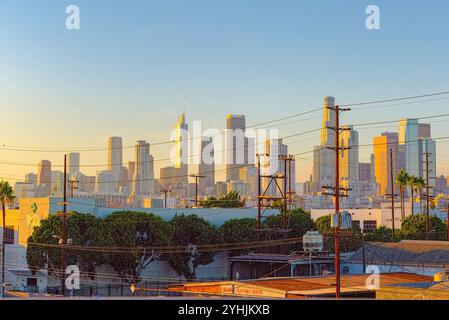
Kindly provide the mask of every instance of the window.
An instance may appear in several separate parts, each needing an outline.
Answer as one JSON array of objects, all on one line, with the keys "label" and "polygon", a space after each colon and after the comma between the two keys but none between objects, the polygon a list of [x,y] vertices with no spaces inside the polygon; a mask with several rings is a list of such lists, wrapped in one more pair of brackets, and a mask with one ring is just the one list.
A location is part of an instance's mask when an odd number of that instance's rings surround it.
[{"label": "window", "polygon": [[6,226],[5,235],[5,244],[11,245],[14,244],[15,234],[14,227],[12,226]]},{"label": "window", "polygon": [[27,278],[27,286],[30,287],[36,287],[37,285],[37,278]]},{"label": "window", "polygon": [[360,229],[360,220],[352,220],[352,227]]},{"label": "window", "polygon": [[376,230],[377,228],[377,221],[373,220],[366,220],[364,221],[363,222],[363,231],[366,232],[372,232]]}]

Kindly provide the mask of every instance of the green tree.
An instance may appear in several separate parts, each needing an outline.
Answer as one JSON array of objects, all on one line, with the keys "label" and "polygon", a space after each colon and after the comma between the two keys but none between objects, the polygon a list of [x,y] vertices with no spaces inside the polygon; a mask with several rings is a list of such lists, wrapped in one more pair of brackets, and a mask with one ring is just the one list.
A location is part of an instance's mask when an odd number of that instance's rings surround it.
[{"label": "green tree", "polygon": [[424,213],[423,212],[423,201],[422,197],[423,193],[423,189],[426,185],[426,182],[424,178],[422,177],[418,177],[416,182],[416,186],[419,194],[420,210],[420,214]]},{"label": "green tree", "polygon": [[196,270],[199,265],[206,265],[212,262],[216,252],[207,250],[203,251],[196,247],[200,245],[216,244],[222,242],[220,235],[216,227],[196,215],[176,215],[169,223],[171,227],[172,231],[171,245],[186,247],[185,252],[171,254],[169,258],[169,263],[179,276],[183,276],[187,279],[194,279],[196,276]]},{"label": "green tree", "polygon": [[[252,242],[258,240],[258,235],[256,231],[257,224],[257,220],[252,218],[244,218],[240,219],[232,219],[225,222],[220,228],[220,232],[224,243],[233,243]],[[235,250],[230,252],[230,255],[239,255],[248,253],[251,249],[246,249],[244,250]]]},{"label": "green tree", "polygon": [[241,197],[239,193],[235,191],[230,191],[227,195],[219,199],[212,197],[206,200],[200,202],[200,206],[208,208],[241,208],[245,206],[245,202],[241,200]]},{"label": "green tree", "polygon": [[[315,230],[316,226],[309,213],[300,208],[290,211],[289,211],[286,217],[283,213],[276,215],[268,216],[263,223],[264,238],[276,240],[282,238],[300,238],[308,231]],[[284,253],[290,253],[293,251],[297,251],[302,249],[302,244],[298,243],[296,244],[279,246],[279,250]],[[285,217],[286,219],[286,229],[285,226]]]},{"label": "green tree", "polygon": [[315,220],[315,224],[318,231],[323,234],[328,231],[331,230],[331,217],[330,215],[326,215],[320,217]]},{"label": "green tree", "polygon": [[[67,244],[65,252],[65,256],[67,265],[77,265],[81,272],[94,279],[95,275],[95,267],[99,264],[103,263],[104,259],[102,252],[91,250],[78,250],[70,249],[70,246],[80,246],[84,247],[105,245],[101,219],[97,218],[92,215],[73,212],[67,214],[66,220],[67,234]],[[27,263],[30,269],[34,271],[47,268],[53,276],[60,277],[61,259],[61,254],[62,214],[55,214],[42,221],[40,225],[34,228],[32,235],[28,238],[27,255]]]},{"label": "green tree", "polygon": [[415,214],[414,213],[415,195],[415,191],[417,190],[419,182],[419,178],[413,175],[409,175],[407,180],[407,184],[409,188],[411,196],[411,215]]},{"label": "green tree", "polygon": [[127,211],[118,211],[106,217],[103,222],[105,226],[105,239],[109,244],[110,247],[120,248],[114,252],[107,253],[107,261],[125,282],[139,283],[142,271],[152,262],[163,259],[163,255],[153,248],[155,247],[168,246],[170,242],[171,232],[169,224],[160,217],[151,213]]},{"label": "green tree", "polygon": [[[411,239],[415,240],[422,239],[426,239],[426,217],[424,214],[408,216],[402,223],[402,227],[401,231],[404,239]],[[447,226],[442,220],[435,216],[431,216],[429,219],[429,230],[430,230],[428,238],[430,240],[447,240]]]},{"label": "green tree", "polygon": [[[353,223],[351,229],[347,230],[341,230],[340,237],[340,248],[342,252],[348,252],[357,250],[361,246],[362,240],[362,236],[361,232],[360,227]],[[323,234],[324,242],[324,246],[325,250],[334,251],[335,245],[335,239],[334,234],[331,227],[331,215],[325,215],[315,220],[315,224],[318,231]]]},{"label": "green tree", "polygon": [[398,184],[400,189],[400,197],[401,213],[401,217],[403,221],[405,217],[405,192],[409,177],[408,173],[403,169],[401,169],[398,173],[396,177],[396,184]]},{"label": "green tree", "polygon": [[0,200],[2,207],[2,254],[1,258],[2,262],[2,284],[1,293],[3,297],[4,291],[3,293],[4,288],[5,278],[5,260],[6,254],[5,256],[6,244],[6,208],[7,204],[11,203],[15,198],[13,189],[7,181],[2,180],[0,183]]},{"label": "green tree", "polygon": [[377,242],[397,242],[401,240],[401,234],[400,230],[395,230],[395,235],[393,239],[393,236],[392,229],[384,226],[382,226],[373,231],[373,232],[366,235],[365,238],[366,241]]}]

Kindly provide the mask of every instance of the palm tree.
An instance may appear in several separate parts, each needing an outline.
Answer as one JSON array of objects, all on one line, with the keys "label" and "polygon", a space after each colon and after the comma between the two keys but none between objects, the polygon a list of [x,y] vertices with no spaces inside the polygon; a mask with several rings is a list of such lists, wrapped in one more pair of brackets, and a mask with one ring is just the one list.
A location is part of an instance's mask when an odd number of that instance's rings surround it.
[{"label": "palm tree", "polygon": [[407,185],[409,178],[408,179],[409,176],[407,172],[403,169],[401,169],[398,173],[396,177],[396,182],[399,186],[400,190],[401,210],[401,214],[402,222],[405,218],[405,212],[404,208],[405,204],[405,189]]},{"label": "palm tree", "polygon": [[423,177],[419,177],[417,180],[417,189],[419,194],[420,204],[420,214],[424,213],[423,212],[422,192],[424,187],[426,186],[426,182],[424,178]]},{"label": "palm tree", "polygon": [[411,195],[411,215],[415,214],[414,213],[415,195],[415,193],[416,189],[417,191],[419,178],[413,175],[409,176],[408,177],[407,184],[410,189]]},{"label": "palm tree", "polygon": [[2,290],[1,288],[2,297],[4,296],[5,284],[5,261],[6,255],[5,257],[6,234],[6,205],[12,201],[13,201],[15,197],[13,193],[13,189],[6,180],[5,181],[0,181],[0,202],[2,206],[2,263]]}]

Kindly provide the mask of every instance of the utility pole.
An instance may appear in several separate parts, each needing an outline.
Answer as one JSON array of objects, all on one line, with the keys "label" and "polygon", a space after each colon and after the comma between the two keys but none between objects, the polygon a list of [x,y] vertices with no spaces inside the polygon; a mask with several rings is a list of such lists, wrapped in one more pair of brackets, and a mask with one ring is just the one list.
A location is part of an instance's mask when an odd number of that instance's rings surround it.
[{"label": "utility pole", "polygon": [[426,152],[423,154],[425,155],[426,163],[426,219],[425,217],[426,225],[425,229],[426,231],[426,239],[430,238],[429,237],[430,227],[430,201],[433,197],[430,193],[430,189],[433,187],[430,187],[430,175],[429,177],[430,171],[429,166],[430,162],[429,157],[432,153]]},{"label": "utility pole", "polygon": [[257,228],[259,232],[261,228],[261,201],[262,201],[260,197],[261,195],[261,169],[260,158],[261,154],[258,153],[256,156],[257,156],[257,163],[258,181],[258,204],[258,215]]},{"label": "utility pole", "polygon": [[161,188],[160,192],[164,194],[164,208],[167,208],[167,194],[171,191],[169,187],[165,186],[162,188]]},{"label": "utility pole", "polygon": [[69,183],[70,185],[71,194],[71,198],[75,197],[74,196],[74,191],[78,189],[77,185],[76,185],[79,181],[75,179],[70,179]]},{"label": "utility pole", "polygon": [[444,213],[444,210],[447,214],[447,241],[449,241],[449,203],[447,204],[447,208],[445,209],[440,210],[443,211]]},{"label": "utility pole", "polygon": [[386,196],[391,198],[391,210],[392,230],[392,236],[394,242],[395,234],[395,199],[397,196],[394,192],[394,185],[395,183],[393,171],[393,150],[394,149],[390,148],[390,187],[391,193]]},{"label": "utility pole", "polygon": [[64,246],[66,245],[67,241],[66,219],[67,211],[67,155],[64,155],[64,178],[63,201],[63,208],[62,219],[61,252],[61,275],[60,273],[61,279],[61,283],[62,295],[65,296],[65,269],[66,267]]},{"label": "utility pole", "polygon": [[427,152],[425,153],[426,157],[426,238],[428,238],[430,228],[429,224],[430,204],[429,179],[429,152]]},{"label": "utility pole", "polygon": [[[345,197],[350,188],[344,188],[340,187],[340,174],[339,161],[340,151],[348,150],[351,147],[340,147],[340,132],[350,130],[350,128],[340,128],[339,117],[341,112],[351,110],[348,108],[341,108],[338,106],[328,106],[327,108],[334,112],[335,116],[335,127],[327,127],[327,129],[334,131],[335,135],[334,147],[326,147],[326,148],[334,151],[334,186],[324,186],[324,188],[333,190],[333,193],[329,194],[334,196],[335,202],[335,213],[338,219],[337,225],[334,229],[335,247],[335,265],[336,287],[336,299],[340,298],[340,246],[339,236],[341,224],[340,197]],[[342,194],[341,191],[346,191],[346,194]]]},{"label": "utility pole", "polygon": [[391,194],[392,216],[392,232],[393,240],[394,242],[395,232],[395,220],[394,205],[395,207],[394,200],[394,186],[393,167],[393,151],[391,147],[390,152],[390,180],[391,190]]},{"label": "utility pole", "polygon": [[279,160],[283,161],[284,165],[284,176],[283,195],[284,213],[284,217],[283,221],[284,229],[287,229],[287,217],[289,206],[289,204],[291,204],[292,193],[291,188],[291,162],[294,161],[294,157],[291,155],[287,155],[285,156],[281,156],[280,155]]},{"label": "utility pole", "polygon": [[207,177],[199,174],[192,174],[191,177],[195,179],[195,206],[198,207],[198,201],[199,203],[198,194],[198,187],[199,179],[205,178]]}]

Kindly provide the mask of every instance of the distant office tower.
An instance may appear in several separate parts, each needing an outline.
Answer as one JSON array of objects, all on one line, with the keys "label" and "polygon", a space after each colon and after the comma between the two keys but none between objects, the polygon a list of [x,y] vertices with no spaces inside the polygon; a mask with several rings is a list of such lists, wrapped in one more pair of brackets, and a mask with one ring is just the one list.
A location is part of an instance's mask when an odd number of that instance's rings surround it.
[{"label": "distant office tower", "polygon": [[[436,146],[436,141],[430,138],[425,138],[420,140],[419,149],[419,161],[420,171],[419,176],[427,180],[427,174],[426,153],[430,154],[428,157],[429,163],[429,184],[432,188],[432,189],[436,187]],[[433,189],[432,192],[433,194]]]},{"label": "distant office tower", "polygon": [[154,184],[153,180],[154,178],[154,160],[150,153],[150,144],[145,141],[141,140],[136,143],[135,149],[135,167],[133,189],[133,193],[135,196],[144,195],[150,195],[154,192],[153,188]]},{"label": "distant office tower", "polygon": [[322,121],[321,138],[321,146],[324,148],[321,150],[320,165],[320,170],[321,180],[322,184],[326,184],[329,185],[334,183],[334,151],[332,150],[326,149],[326,147],[333,147],[335,144],[335,134],[333,130],[327,128],[335,126],[335,113],[327,107],[335,107],[335,98],[330,96],[324,98],[323,117]]},{"label": "distant office tower", "polygon": [[429,124],[423,123],[419,123],[419,138],[431,138],[431,125]]},{"label": "distant office tower", "polygon": [[240,181],[248,183],[250,186],[250,195],[254,197],[258,194],[258,174],[257,167],[252,165],[251,166],[247,166],[240,168],[239,173],[239,179]]},{"label": "distant office tower", "polygon": [[47,160],[43,160],[38,163],[37,188],[38,190],[38,195],[41,197],[46,197],[50,195],[51,191],[51,162]]},{"label": "distant office tower", "polygon": [[371,181],[371,164],[369,163],[359,163],[359,180],[362,181]]},{"label": "distant office tower", "polygon": [[116,187],[116,177],[114,172],[107,170],[103,170],[105,171],[101,171],[97,172],[96,185],[96,192],[99,193],[109,194],[113,194],[117,192]]},{"label": "distant office tower", "polygon": [[64,173],[61,171],[51,171],[51,182],[52,180],[51,189],[51,195],[56,196],[62,196],[64,187]]},{"label": "distant office tower", "polygon": [[231,191],[229,190],[228,189],[228,184],[225,182],[217,182],[216,185],[215,189],[216,191],[216,197],[219,199],[227,195],[228,191]]},{"label": "distant office tower", "polygon": [[20,203],[20,199],[28,198],[32,198],[35,197],[35,184],[32,182],[16,182],[14,186],[14,193],[15,197],[14,202],[17,207]]},{"label": "distant office tower", "polygon": [[383,196],[391,192],[390,179],[390,149],[394,150],[393,151],[393,175],[394,180],[398,172],[398,133],[384,132],[382,135],[374,138],[374,173],[375,179],[378,185],[379,196]]},{"label": "distant office tower", "polygon": [[135,167],[135,162],[133,161],[129,161],[128,164],[128,171],[127,169],[128,175],[127,180],[127,184],[130,189],[130,191],[132,191],[134,183]]},{"label": "distant office tower", "polygon": [[176,145],[176,149],[175,168],[179,169],[178,179],[186,188],[188,183],[188,165],[189,161],[188,140],[188,125],[186,122],[186,117],[184,112],[179,117],[176,126],[176,135],[175,139]]},{"label": "distant office tower", "polygon": [[447,178],[443,175],[441,175],[436,178],[436,190],[435,190],[437,194],[439,193],[443,193],[447,192],[447,186],[448,188],[447,182]]},{"label": "distant office tower", "polygon": [[373,152],[370,157],[370,182],[376,183],[375,174],[375,156]]},{"label": "distant office tower", "polygon": [[327,107],[335,107],[335,98],[331,96],[324,97],[323,116],[322,120],[321,139],[321,145],[333,145],[335,141],[335,135],[334,131],[328,129],[328,127],[333,127],[335,124],[335,112]]},{"label": "distant office tower", "polygon": [[76,174],[80,172],[80,153],[72,153],[74,152],[67,154],[67,167],[69,175],[69,177],[75,176]]},{"label": "distant office tower", "polygon": [[310,188],[312,193],[316,193],[321,191],[321,173],[320,171],[321,167],[320,165],[322,146],[314,146],[313,149],[313,168]]},{"label": "distant office tower", "polygon": [[34,186],[34,193],[36,193],[37,189],[37,174],[33,173],[27,173],[25,176],[25,182],[32,183]]},{"label": "distant office tower", "polygon": [[206,177],[199,180],[199,189],[201,194],[206,194],[206,190],[214,186],[215,184],[215,168],[214,149],[214,145],[213,141],[211,137],[203,137],[201,141],[201,158],[198,170],[200,175]]},{"label": "distant office tower", "polygon": [[226,120],[225,152],[226,170],[226,178],[227,182],[234,181],[238,181],[239,177],[239,168],[248,163],[248,140],[245,136],[246,122],[244,115],[232,115],[228,114]]},{"label": "distant office tower", "polygon": [[405,119],[400,121],[399,132],[399,155],[400,167],[405,169],[409,175],[420,176],[419,168],[420,167],[419,162],[420,157],[419,152],[419,127],[417,119]]},{"label": "distant office tower", "polygon": [[114,173],[117,179],[119,178],[121,174],[122,164],[123,159],[122,138],[120,137],[110,137],[108,140],[108,170]]},{"label": "distant office tower", "polygon": [[173,187],[178,185],[179,179],[179,171],[180,170],[175,167],[171,166],[172,167],[164,167],[160,168],[160,183],[162,187]]},{"label": "distant office tower", "polygon": [[329,107],[335,107],[335,98],[330,96],[324,97],[323,115],[321,133],[321,146],[314,146],[313,161],[313,174],[311,188],[313,192],[318,192],[322,191],[322,186],[329,185],[333,185],[334,181],[334,151],[327,148],[335,146],[335,135],[334,131],[329,129],[329,127],[335,127],[335,113]]},{"label": "distant office tower", "polygon": [[359,137],[358,132],[353,129],[353,126],[345,127],[351,130],[345,130],[341,132],[341,145],[344,147],[348,147],[351,149],[347,149],[340,152],[340,170],[341,179],[356,181],[360,180],[359,179]]},{"label": "distant office tower", "polygon": [[78,181],[78,186],[77,193],[86,193],[91,194],[89,193],[94,193],[96,189],[96,176],[88,176],[82,173],[80,173],[75,177]]},{"label": "distant office tower", "polygon": [[[292,161],[289,165],[289,162],[284,160],[280,160],[279,157],[284,157],[288,156],[288,146],[283,143],[282,139],[272,139],[266,140],[265,147],[265,152],[270,155],[263,162],[262,171],[261,169],[263,175],[275,175],[279,174],[284,175],[286,172],[287,185],[288,189],[290,183],[290,189],[287,190],[295,191],[295,161]],[[273,195],[281,195],[275,183],[271,183],[268,189],[268,194]],[[262,184],[263,192],[268,187],[269,179],[262,179]],[[284,192],[284,181],[281,177],[276,181]]]}]

